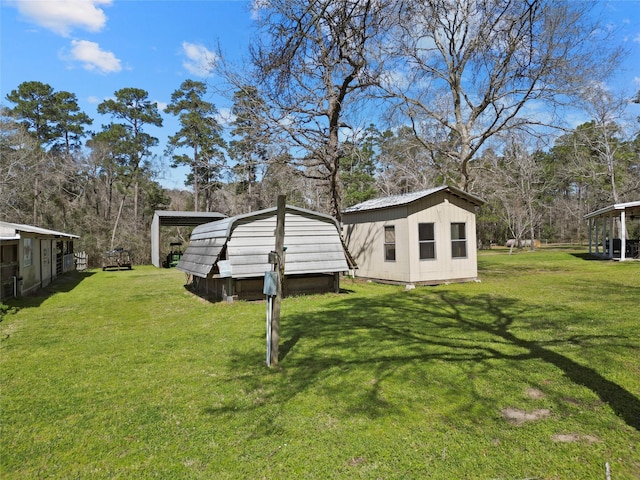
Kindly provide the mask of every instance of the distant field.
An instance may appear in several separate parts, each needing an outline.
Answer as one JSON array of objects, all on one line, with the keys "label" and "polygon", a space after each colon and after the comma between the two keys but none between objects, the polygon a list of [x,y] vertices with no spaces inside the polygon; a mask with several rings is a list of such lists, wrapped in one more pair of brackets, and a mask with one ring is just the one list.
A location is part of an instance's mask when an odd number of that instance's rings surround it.
[{"label": "distant field", "polygon": [[505,250],[481,252],[479,262],[481,282],[418,288],[406,292],[403,287],[342,280],[343,293],[285,299],[282,304],[280,366],[271,370],[265,366],[265,302],[207,303],[184,290],[184,273],[144,266],[128,271],[75,273],[59,282],[49,296],[27,297],[10,304],[19,310],[5,315],[0,323],[1,399],[0,478],[7,479],[29,478],[296,479],[605,479],[605,465],[609,463],[612,480],[640,478],[640,262],[590,261],[583,251],[565,247],[508,255]]}]

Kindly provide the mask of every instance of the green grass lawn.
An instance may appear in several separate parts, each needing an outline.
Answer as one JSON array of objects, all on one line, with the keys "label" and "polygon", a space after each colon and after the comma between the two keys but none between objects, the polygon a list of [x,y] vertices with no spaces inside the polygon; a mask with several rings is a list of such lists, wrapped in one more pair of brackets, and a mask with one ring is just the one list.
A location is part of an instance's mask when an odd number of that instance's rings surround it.
[{"label": "green grass lawn", "polygon": [[178,271],[139,266],[130,271],[76,273],[61,280],[50,295],[16,300],[17,312],[5,314],[0,326],[1,423],[0,478],[74,478],[255,479],[312,478],[423,479],[605,479],[605,463],[610,464],[612,480],[640,478],[640,262],[593,261],[573,250],[547,250],[507,255],[504,251],[481,253],[479,263],[482,282],[419,288],[406,292],[403,287],[342,280],[343,293],[285,299],[282,304],[280,367],[265,367],[265,302],[207,303],[184,290],[184,275]]}]

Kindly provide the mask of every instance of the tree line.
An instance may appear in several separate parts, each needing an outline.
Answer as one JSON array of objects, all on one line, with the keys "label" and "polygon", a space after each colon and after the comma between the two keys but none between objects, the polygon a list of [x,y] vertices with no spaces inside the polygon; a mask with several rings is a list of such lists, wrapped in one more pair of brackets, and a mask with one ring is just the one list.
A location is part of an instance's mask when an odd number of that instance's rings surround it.
[{"label": "tree line", "polygon": [[[214,211],[232,215],[274,206],[277,194],[286,194],[289,203],[332,214],[340,221],[343,208],[373,197],[415,191],[444,184],[455,185],[488,201],[477,221],[482,244],[526,238],[555,242],[584,241],[586,233],[583,215],[601,206],[640,198],[640,139],[637,119],[626,118],[631,103],[640,101],[607,89],[604,82],[623,59],[624,50],[610,41],[610,31],[593,22],[596,2],[477,0],[431,0],[405,3],[392,0],[272,0],[258,10],[258,36],[250,50],[250,62],[239,68],[222,60],[216,65],[220,85],[186,79],[171,95],[171,103],[161,112],[143,88],[123,88],[97,106],[97,112],[111,120],[96,131],[90,130],[94,120],[79,108],[76,96],[37,81],[26,81],[6,95],[7,106],[2,107],[0,142],[0,218],[81,234],[78,248],[87,251],[95,262],[104,251],[119,246],[130,248],[140,263],[149,261],[149,226],[153,212],[159,209]],[[187,166],[186,190],[167,190],[158,183],[159,159],[153,154],[160,141],[148,133],[151,127],[163,127],[163,114],[177,117],[180,126],[162,147],[171,166]],[[232,121],[221,124],[216,106],[206,100],[208,89],[226,87],[232,100]],[[571,129],[562,118],[571,107],[591,120]],[[170,240],[187,240],[188,232],[176,228]]]}]

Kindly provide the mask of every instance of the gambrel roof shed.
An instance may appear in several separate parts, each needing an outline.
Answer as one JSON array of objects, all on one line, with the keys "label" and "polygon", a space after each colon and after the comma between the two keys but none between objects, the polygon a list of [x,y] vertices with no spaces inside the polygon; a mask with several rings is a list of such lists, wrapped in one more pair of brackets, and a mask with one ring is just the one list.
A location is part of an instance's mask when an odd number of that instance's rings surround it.
[{"label": "gambrel roof shed", "polygon": [[[268,254],[275,249],[275,235],[277,212],[276,207],[259,211],[227,218],[198,226],[193,230],[189,244],[177,266],[178,269],[195,276],[205,278],[214,276],[238,278],[263,277],[272,267],[268,260]],[[335,273],[349,270],[348,255],[341,239],[339,227],[335,219],[328,215],[292,206],[286,206],[285,225],[285,275],[301,275],[314,273]]]}]

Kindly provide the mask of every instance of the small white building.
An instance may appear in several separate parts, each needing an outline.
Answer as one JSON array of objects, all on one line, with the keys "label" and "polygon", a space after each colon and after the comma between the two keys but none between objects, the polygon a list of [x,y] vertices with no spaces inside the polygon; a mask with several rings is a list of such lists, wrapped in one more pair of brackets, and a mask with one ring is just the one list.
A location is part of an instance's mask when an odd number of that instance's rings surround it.
[{"label": "small white building", "polygon": [[453,187],[443,186],[413,193],[369,200],[345,209],[343,213],[343,235],[348,249],[358,266],[357,276],[374,280],[405,284],[432,284],[475,280],[477,276],[476,210],[484,201],[470,194]]},{"label": "small white building", "polygon": [[4,222],[0,222],[0,299],[28,294],[40,288],[44,288],[57,278],[64,273],[75,269],[73,242],[79,236],[33,226]]},{"label": "small white building", "polygon": [[[269,263],[269,253],[275,249],[277,214],[277,207],[227,218],[198,226],[193,231],[188,245],[176,268],[185,272],[188,276],[187,283],[198,293],[211,299],[226,299],[230,298],[249,299],[264,298],[263,287],[265,273],[274,267]],[[332,216],[286,205],[284,246],[285,250],[283,295],[339,291],[339,274],[354,267],[349,262],[347,253],[341,239],[338,224]]]}]

